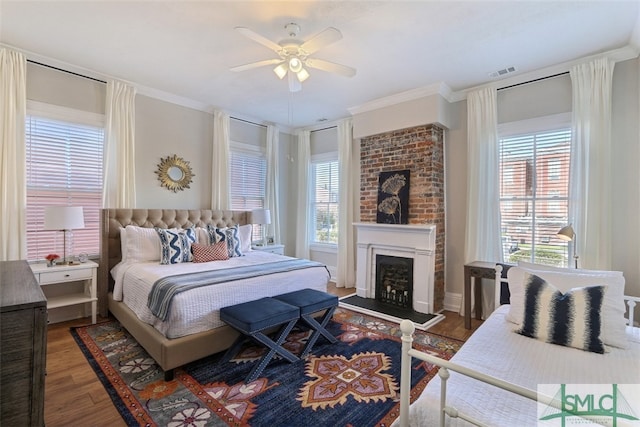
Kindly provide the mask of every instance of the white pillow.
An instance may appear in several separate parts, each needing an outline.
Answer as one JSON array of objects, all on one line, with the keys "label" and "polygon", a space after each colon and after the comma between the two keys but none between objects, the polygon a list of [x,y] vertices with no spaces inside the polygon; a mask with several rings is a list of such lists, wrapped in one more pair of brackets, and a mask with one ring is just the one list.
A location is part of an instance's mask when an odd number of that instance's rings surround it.
[{"label": "white pillow", "polygon": [[121,228],[120,230],[121,250],[121,261],[124,262],[127,260],[127,235],[126,228]]},{"label": "white pillow", "polygon": [[537,275],[546,281],[553,284],[560,292],[565,293],[573,288],[600,285],[607,285],[608,287],[602,307],[602,340],[605,344],[626,349],[628,345],[626,334],[624,299],[624,292],[625,280],[622,274],[617,272],[576,273],[569,269],[565,271],[551,271],[535,270],[518,266],[509,269],[507,275],[510,293],[510,309],[506,316],[507,320],[521,327],[524,319],[524,281],[526,272]]},{"label": "white pillow", "polygon": [[160,238],[154,228],[146,228],[129,225],[125,229],[127,234],[126,241],[126,255],[127,261],[135,261],[139,262],[154,261],[159,261],[161,252]]},{"label": "white pillow", "polygon": [[251,246],[252,240],[252,224],[244,225],[239,226],[239,235],[241,248],[241,252],[244,253],[248,252],[252,250]]},{"label": "white pillow", "polygon": [[623,276],[623,272],[615,271],[596,270],[580,269],[566,268],[533,263],[522,261],[518,261],[518,266],[524,268],[537,271],[552,271],[570,273],[593,274],[599,274],[619,276]]},{"label": "white pillow", "polygon": [[210,240],[207,228],[203,227],[197,227],[196,230],[196,236],[197,240],[195,241],[199,244],[204,245],[211,245]]}]

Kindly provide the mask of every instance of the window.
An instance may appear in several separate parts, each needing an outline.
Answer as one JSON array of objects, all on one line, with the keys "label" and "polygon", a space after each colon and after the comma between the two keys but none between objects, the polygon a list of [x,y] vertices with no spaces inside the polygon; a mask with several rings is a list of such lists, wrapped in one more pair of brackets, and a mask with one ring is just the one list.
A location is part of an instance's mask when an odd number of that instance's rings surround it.
[{"label": "window", "polygon": [[314,227],[311,237],[311,243],[337,244],[338,240],[338,227],[339,177],[337,160],[324,161],[316,161],[312,160],[311,205],[311,219]]},{"label": "window", "polygon": [[541,130],[511,134],[500,138],[500,200],[503,253],[506,262],[516,262],[521,260],[550,265],[568,266],[567,243],[557,238],[555,233],[568,223],[568,199],[571,131],[568,126],[549,130]]},{"label": "window", "polygon": [[41,260],[49,253],[55,252],[62,256],[63,243],[63,233],[56,231],[43,231],[45,206],[83,206],[85,228],[72,231],[70,240],[67,244],[67,256],[82,253],[93,255],[99,254],[99,239],[100,209],[102,208],[103,158],[104,131],[102,125],[97,126],[47,118],[28,114],[26,121],[26,160],[27,198],[26,217],[27,239],[27,259],[32,260]]},{"label": "window", "polygon": [[[230,174],[231,208],[235,210],[251,210],[265,207],[266,169],[266,160],[264,154],[259,148],[246,144],[233,143],[230,155]],[[261,239],[262,233],[262,226],[254,224],[253,229],[252,241]]]}]

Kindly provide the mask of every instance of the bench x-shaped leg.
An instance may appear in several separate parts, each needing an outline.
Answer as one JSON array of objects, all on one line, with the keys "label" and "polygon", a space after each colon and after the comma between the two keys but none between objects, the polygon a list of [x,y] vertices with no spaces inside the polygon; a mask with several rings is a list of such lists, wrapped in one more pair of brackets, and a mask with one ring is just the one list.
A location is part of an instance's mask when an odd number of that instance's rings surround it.
[{"label": "bench x-shaped leg", "polygon": [[277,333],[275,341],[271,339],[260,331],[250,334],[251,337],[268,348],[269,350],[252,369],[244,382],[248,384],[258,378],[262,371],[273,357],[278,354],[290,362],[295,362],[300,359],[281,346],[289,333],[296,323],[298,319],[293,319],[288,323]]},{"label": "bench x-shaped leg", "polygon": [[326,325],[331,318],[337,306],[333,306],[328,309],[322,317],[320,323],[310,314],[305,314],[301,315],[301,320],[307,324],[313,331],[312,335],[309,338],[299,358],[304,358],[309,354],[318,338],[322,335],[331,343],[337,342],[337,340],[330,332],[326,330]]}]

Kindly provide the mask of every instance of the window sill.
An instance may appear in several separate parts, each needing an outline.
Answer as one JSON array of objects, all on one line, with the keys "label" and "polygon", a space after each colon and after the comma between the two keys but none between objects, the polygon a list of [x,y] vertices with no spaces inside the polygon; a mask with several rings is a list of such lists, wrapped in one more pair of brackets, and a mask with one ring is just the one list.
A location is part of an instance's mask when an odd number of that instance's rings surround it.
[{"label": "window sill", "polygon": [[309,246],[309,251],[337,254],[338,249],[336,244],[311,243]]}]

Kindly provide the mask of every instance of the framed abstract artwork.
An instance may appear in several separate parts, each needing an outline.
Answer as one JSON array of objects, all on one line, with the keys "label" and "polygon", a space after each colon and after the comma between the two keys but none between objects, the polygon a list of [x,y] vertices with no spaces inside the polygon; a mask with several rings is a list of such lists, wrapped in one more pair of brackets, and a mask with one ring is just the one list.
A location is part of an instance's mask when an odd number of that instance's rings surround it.
[{"label": "framed abstract artwork", "polygon": [[409,204],[410,170],[380,172],[379,179],[376,223],[400,224],[408,224]]}]

